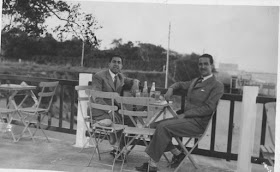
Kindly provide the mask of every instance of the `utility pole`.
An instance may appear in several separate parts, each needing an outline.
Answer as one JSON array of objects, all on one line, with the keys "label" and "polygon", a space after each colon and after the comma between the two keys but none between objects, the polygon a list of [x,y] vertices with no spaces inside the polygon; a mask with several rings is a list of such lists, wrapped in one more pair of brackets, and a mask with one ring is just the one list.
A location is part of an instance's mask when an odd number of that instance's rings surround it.
[{"label": "utility pole", "polygon": [[82,52],[81,63],[81,67],[83,67],[84,53],[84,40],[82,40]]},{"label": "utility pole", "polygon": [[168,74],[169,70],[168,72],[169,68],[169,56],[170,42],[170,36],[171,24],[169,21],[169,25],[168,38],[168,45],[167,54],[166,67],[166,71],[165,84],[165,88],[169,87],[168,86]]}]

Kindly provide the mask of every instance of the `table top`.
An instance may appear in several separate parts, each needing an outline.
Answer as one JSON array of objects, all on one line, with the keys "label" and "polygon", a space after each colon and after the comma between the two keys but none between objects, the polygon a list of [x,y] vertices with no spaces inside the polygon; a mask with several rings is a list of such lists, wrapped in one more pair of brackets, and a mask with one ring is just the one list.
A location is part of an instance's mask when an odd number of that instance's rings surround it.
[{"label": "table top", "polygon": [[22,90],[29,90],[36,89],[36,86],[25,85],[13,84],[1,84],[0,86],[0,90],[17,90],[15,91]]},{"label": "table top", "polygon": [[157,101],[153,103],[149,104],[153,106],[162,106],[163,107],[171,105],[172,104],[171,100],[170,102],[168,102],[164,100],[165,101]]}]

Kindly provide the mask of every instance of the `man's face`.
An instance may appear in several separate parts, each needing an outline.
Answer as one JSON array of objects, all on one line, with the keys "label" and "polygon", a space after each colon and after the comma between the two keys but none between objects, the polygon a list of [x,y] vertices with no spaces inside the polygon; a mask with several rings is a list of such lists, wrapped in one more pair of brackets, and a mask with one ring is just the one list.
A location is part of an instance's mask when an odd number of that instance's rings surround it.
[{"label": "man's face", "polygon": [[210,63],[210,59],[208,58],[201,57],[203,58],[199,58],[198,69],[199,67],[200,74],[204,77],[212,74],[213,65],[211,64]]},{"label": "man's face", "polygon": [[109,69],[115,74],[119,73],[121,71],[122,67],[122,60],[121,58],[116,56],[115,58],[114,56],[109,64]]}]

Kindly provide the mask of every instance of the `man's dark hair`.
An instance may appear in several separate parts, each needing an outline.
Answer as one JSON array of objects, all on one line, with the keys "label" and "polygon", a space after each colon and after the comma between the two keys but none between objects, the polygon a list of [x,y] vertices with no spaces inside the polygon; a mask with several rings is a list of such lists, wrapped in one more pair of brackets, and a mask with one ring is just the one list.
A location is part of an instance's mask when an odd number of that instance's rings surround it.
[{"label": "man's dark hair", "polygon": [[204,54],[199,57],[200,58],[208,58],[210,62],[211,66],[212,65],[214,61],[212,56],[209,54]]},{"label": "man's dark hair", "polygon": [[113,56],[112,54],[109,60],[109,64],[111,62],[114,57],[118,57],[121,58],[122,64],[123,62],[123,57],[121,55],[117,54],[113,54]]}]

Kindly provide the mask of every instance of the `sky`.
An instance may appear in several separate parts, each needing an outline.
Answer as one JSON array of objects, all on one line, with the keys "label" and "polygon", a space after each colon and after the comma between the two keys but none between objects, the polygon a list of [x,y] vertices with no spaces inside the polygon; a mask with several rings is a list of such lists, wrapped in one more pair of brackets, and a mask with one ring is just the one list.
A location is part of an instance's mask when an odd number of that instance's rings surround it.
[{"label": "sky", "polygon": [[[93,14],[102,28],[96,31],[97,38],[102,41],[100,47],[102,49],[111,48],[113,39],[122,39],[124,44],[131,40],[135,45],[138,41],[144,43],[150,43],[164,47],[166,50],[168,47],[168,38],[169,24],[171,25],[170,34],[170,49],[182,54],[189,54],[194,53],[201,54],[206,53],[210,54],[214,57],[216,68],[221,63],[229,63],[238,64],[239,69],[254,72],[277,73],[278,43],[279,19],[279,7],[275,6],[269,6],[260,4],[256,5],[221,5],[210,5],[201,3],[191,4],[186,4],[181,1],[172,1],[178,3],[165,3],[170,1],[153,0],[159,3],[148,3],[145,1],[139,1],[135,3],[129,2],[115,2],[97,1],[93,0],[89,1],[75,1],[67,0],[73,4],[80,3],[83,12]],[[54,26],[59,21],[52,19],[48,21],[50,27]]]},{"label": "sky", "polygon": [[72,1],[69,3],[75,3],[79,2],[83,11],[87,13],[92,13],[103,28],[96,31],[98,39],[102,40],[100,48],[104,49],[112,47],[112,40],[121,38],[124,44],[131,40],[134,44],[138,41],[145,43],[150,43],[161,46],[168,49],[168,40],[169,22],[171,26],[170,33],[170,49],[183,54],[189,54],[193,52],[199,54],[208,53],[212,55],[216,61],[215,65],[217,66],[221,63],[231,63],[238,64],[239,69],[256,72],[277,73],[279,10],[278,6],[212,5],[174,4],[160,3],[147,3],[139,2],[135,3],[123,2],[83,1]]}]

